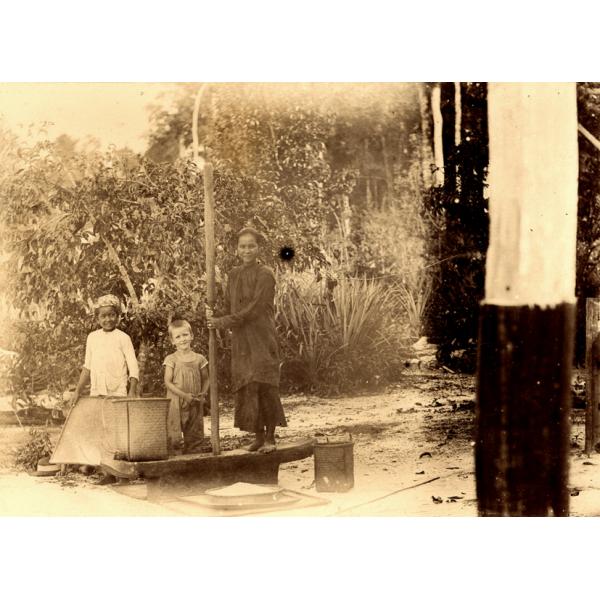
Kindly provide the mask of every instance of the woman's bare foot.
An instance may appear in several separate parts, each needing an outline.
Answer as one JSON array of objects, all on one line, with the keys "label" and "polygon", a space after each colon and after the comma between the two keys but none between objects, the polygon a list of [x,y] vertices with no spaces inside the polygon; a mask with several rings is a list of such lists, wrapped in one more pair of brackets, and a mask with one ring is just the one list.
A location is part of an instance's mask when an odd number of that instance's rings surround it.
[{"label": "woman's bare foot", "polygon": [[101,472],[100,477],[98,480],[94,482],[94,485],[98,485],[102,486],[107,485],[112,485],[116,483],[117,483],[117,478],[110,474],[106,473],[102,473]]},{"label": "woman's bare foot", "polygon": [[249,452],[255,452],[262,448],[264,444],[264,440],[260,440],[258,439],[248,446],[247,445],[244,449]]},{"label": "woman's bare foot", "polygon": [[263,454],[267,454],[272,452],[276,450],[276,447],[275,442],[268,441],[264,443],[264,445],[260,448],[259,452]]}]

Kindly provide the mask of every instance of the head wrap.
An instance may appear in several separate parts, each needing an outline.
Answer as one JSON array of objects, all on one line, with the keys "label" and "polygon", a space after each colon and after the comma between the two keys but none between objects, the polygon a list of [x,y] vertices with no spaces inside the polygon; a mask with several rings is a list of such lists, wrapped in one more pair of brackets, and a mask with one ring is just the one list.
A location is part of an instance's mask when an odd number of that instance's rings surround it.
[{"label": "head wrap", "polygon": [[114,307],[119,314],[121,311],[121,305],[120,301],[115,295],[109,294],[110,295],[105,295],[98,298],[95,305],[96,311],[102,307]]},{"label": "head wrap", "polygon": [[248,234],[252,235],[259,246],[265,242],[266,240],[265,236],[255,228],[250,226],[246,226],[240,230],[237,234],[237,240],[243,235]]}]

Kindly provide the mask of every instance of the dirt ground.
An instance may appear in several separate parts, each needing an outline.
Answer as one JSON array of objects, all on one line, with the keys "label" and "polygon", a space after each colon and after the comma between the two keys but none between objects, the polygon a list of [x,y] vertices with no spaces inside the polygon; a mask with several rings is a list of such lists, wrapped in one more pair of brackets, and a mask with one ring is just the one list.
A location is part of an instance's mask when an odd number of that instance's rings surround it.
[{"label": "dirt ground", "polygon": [[[276,516],[476,516],[473,440],[475,388],[473,377],[437,373],[408,372],[401,383],[375,395],[334,398],[299,396],[286,397],[283,402],[290,426],[280,430],[280,440],[353,436],[355,487],[347,493],[317,493],[314,486],[314,459],[310,458],[280,466],[280,483],[282,487],[325,500],[320,506],[271,513]],[[16,426],[5,426],[0,433],[0,515],[90,515],[141,516],[182,514],[169,505],[158,505],[143,500],[145,485],[141,482],[127,486],[97,487],[81,474],[71,474],[66,477],[37,478],[15,471],[12,465],[12,450],[27,438],[27,432]],[[572,515],[600,515],[600,471],[596,467],[600,459],[583,455],[583,410],[574,410],[573,415],[571,480],[572,494]],[[221,439],[224,447],[236,447],[244,438],[233,428],[231,410],[224,408],[221,415]],[[60,428],[52,428],[52,436],[57,438]],[[205,514],[200,509],[186,514]]]}]

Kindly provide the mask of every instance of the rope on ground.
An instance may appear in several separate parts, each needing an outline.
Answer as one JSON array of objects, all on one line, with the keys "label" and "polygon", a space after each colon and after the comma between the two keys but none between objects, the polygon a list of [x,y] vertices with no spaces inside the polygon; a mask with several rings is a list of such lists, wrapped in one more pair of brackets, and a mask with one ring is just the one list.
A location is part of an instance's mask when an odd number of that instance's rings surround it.
[{"label": "rope on ground", "polygon": [[336,514],[340,514],[346,512],[380,501],[398,493],[425,485],[441,478],[442,477],[438,476],[431,479],[403,488],[396,490],[385,495],[368,501],[360,504],[338,510]]},{"label": "rope on ground", "polygon": [[443,476],[439,476],[396,490],[385,495],[353,506],[340,509],[335,514],[337,515],[357,509],[367,505],[381,501],[398,493],[419,487],[430,483],[440,479],[445,479],[454,476],[467,473],[473,473],[470,471],[454,471],[454,472]]}]

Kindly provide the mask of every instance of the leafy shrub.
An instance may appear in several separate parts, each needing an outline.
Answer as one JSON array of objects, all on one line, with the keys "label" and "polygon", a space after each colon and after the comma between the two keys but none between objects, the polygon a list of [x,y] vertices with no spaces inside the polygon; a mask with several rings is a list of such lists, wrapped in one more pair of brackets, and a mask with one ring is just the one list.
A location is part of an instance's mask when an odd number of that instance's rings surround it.
[{"label": "leafy shrub", "polygon": [[280,342],[283,351],[284,367],[283,373],[293,387],[302,386],[301,382],[305,380],[309,388],[315,388],[322,377],[323,370],[327,370],[331,356],[334,351],[332,346],[333,324],[324,308],[327,301],[327,294],[323,281],[318,282],[309,272],[299,274],[290,274],[279,279],[276,300],[276,316]]},{"label": "leafy shrub", "polygon": [[320,392],[340,392],[351,388],[368,386],[391,379],[396,376],[405,354],[403,350],[406,340],[402,332],[405,319],[401,313],[401,306],[395,289],[374,280],[344,277],[332,283],[331,279],[317,280],[314,275],[305,272],[300,274],[292,273],[280,277],[276,302],[276,316],[283,353],[284,364],[283,373],[284,385]]},{"label": "leafy shrub", "polygon": [[15,465],[25,470],[35,470],[40,459],[50,457],[53,450],[53,446],[48,431],[35,428],[30,428],[29,433],[30,438],[25,444],[18,448],[15,454]]},{"label": "leafy shrub", "polygon": [[330,317],[336,324],[336,329],[339,333],[338,346],[333,362],[333,370],[340,375],[333,385],[342,390],[346,385],[362,387],[397,378],[400,366],[404,362],[406,342],[405,332],[406,315],[399,304],[396,288],[375,280],[371,280],[364,278],[341,278],[332,293],[333,302],[328,306]]}]

